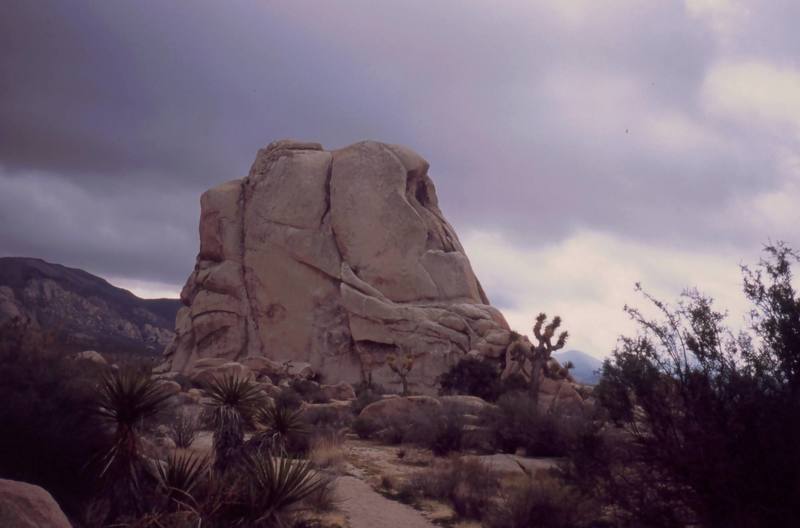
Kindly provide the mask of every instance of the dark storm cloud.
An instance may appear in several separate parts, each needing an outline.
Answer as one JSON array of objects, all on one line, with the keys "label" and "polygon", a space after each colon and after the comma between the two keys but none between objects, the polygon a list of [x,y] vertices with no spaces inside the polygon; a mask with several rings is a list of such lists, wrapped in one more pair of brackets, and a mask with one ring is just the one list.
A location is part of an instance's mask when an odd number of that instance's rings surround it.
[{"label": "dark storm cloud", "polygon": [[[725,44],[712,33],[706,20],[689,14],[681,2],[624,2],[615,7],[599,2],[508,2],[377,2],[367,0],[326,2],[3,2],[0,18],[0,254],[32,254],[108,274],[179,283],[189,271],[195,254],[199,194],[211,185],[245,174],[257,149],[275,138],[292,137],[320,141],[330,148],[369,138],[409,145],[430,160],[443,207],[458,229],[489,228],[505,231],[518,242],[533,245],[560,239],[577,230],[590,228],[682,246],[749,243],[764,233],[746,233],[709,218],[741,197],[779,188],[783,180],[774,166],[776,150],[796,147],[796,138],[763,138],[760,130],[705,114],[700,91],[709,70],[723,52],[787,60],[799,56],[789,4],[754,12],[746,38]],[[696,142],[685,136],[698,127]]]}]

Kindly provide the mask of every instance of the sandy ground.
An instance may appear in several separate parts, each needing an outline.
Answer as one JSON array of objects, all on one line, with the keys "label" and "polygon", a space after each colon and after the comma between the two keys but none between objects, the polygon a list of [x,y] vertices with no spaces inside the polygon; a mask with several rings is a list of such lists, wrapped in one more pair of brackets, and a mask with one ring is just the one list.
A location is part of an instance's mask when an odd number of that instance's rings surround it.
[{"label": "sandy ground", "polygon": [[370,485],[356,477],[348,475],[339,477],[336,482],[337,497],[341,501],[337,507],[346,515],[350,528],[436,528],[433,524],[426,519],[416,510],[404,504],[390,500],[374,491]]}]

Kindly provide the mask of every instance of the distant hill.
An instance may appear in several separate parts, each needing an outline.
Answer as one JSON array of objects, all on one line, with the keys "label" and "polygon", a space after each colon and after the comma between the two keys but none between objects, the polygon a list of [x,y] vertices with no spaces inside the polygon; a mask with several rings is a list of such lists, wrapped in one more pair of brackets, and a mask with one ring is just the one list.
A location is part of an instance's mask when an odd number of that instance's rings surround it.
[{"label": "distant hill", "polygon": [[571,361],[575,367],[571,372],[572,376],[580,383],[595,385],[599,380],[601,375],[597,372],[602,366],[602,360],[578,350],[568,350],[554,353],[553,355],[559,362],[563,364],[567,361]]},{"label": "distant hill", "polygon": [[81,270],[47,262],[41,259],[17,257],[0,258],[0,325],[14,319],[27,320],[42,330],[55,333],[58,346],[72,350],[93,349],[106,352],[160,353],[172,338],[176,313],[181,304],[178,299],[141,299],[128,291],[114,286],[103,279]]}]

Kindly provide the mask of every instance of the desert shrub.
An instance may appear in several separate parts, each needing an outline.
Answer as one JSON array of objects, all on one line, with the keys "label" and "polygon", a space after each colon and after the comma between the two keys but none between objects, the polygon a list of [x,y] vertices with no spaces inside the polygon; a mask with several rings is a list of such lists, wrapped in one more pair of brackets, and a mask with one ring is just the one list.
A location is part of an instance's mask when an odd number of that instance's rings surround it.
[{"label": "desert shrub", "polygon": [[444,404],[439,407],[423,407],[415,410],[407,421],[406,428],[402,439],[407,442],[415,443],[428,448],[437,456],[444,456],[452,452],[461,450],[463,445],[465,425],[465,419],[463,414],[455,405]]},{"label": "desert shrub", "polygon": [[311,403],[329,403],[330,399],[321,388],[317,382],[301,379],[295,379],[290,382],[290,388],[296,392],[300,396],[302,400]]},{"label": "desert shrub", "polygon": [[387,417],[378,421],[377,432],[372,436],[377,436],[381,442],[391,445],[397,445],[402,443],[406,438],[410,425],[407,420],[405,422],[393,417]]},{"label": "desert shrub", "polygon": [[487,401],[494,402],[502,395],[511,392],[529,390],[529,383],[522,375],[515,373],[502,380],[499,369],[491,362],[478,358],[466,357],[454,365],[439,377],[440,395],[465,394],[479,397]]},{"label": "desert shrub", "polygon": [[466,518],[481,519],[488,510],[499,490],[499,480],[496,474],[476,458],[463,458],[452,458],[440,461],[432,467],[412,475],[403,487],[402,493],[406,496],[428,498],[448,501],[459,516]]},{"label": "desert shrub", "polygon": [[616,511],[620,526],[655,526],[669,528],[681,526],[726,527],[780,526],[794,523],[800,515],[800,422],[795,417],[800,416],[800,299],[793,285],[792,267],[799,257],[781,244],[766,248],[767,257],[754,269],[743,267],[745,296],[751,304],[750,330],[737,335],[725,327],[725,315],[713,308],[712,300],[694,291],[687,291],[677,305],[671,306],[648,296],[661,316],[653,319],[630,307],[627,311],[640,328],[638,336],[622,338],[611,359],[604,364],[601,380],[594,393],[624,434],[584,439],[573,458],[571,477],[582,488],[595,490]]},{"label": "desert shrub", "polygon": [[170,429],[170,436],[175,443],[176,447],[181,448],[189,448],[197,437],[199,430],[199,422],[198,418],[195,414],[183,409],[177,413],[175,422]]},{"label": "desert shrub", "polygon": [[379,430],[380,426],[373,420],[359,415],[353,422],[351,426],[352,430],[362,439],[369,439]]},{"label": "desert shrub", "polygon": [[455,364],[439,377],[440,391],[441,395],[460,394],[465,394],[479,397],[487,401],[495,401],[501,391],[500,373],[493,364],[480,358],[466,357]]},{"label": "desert shrub", "polygon": [[343,438],[337,434],[327,434],[313,437],[310,442],[309,454],[308,456],[314,466],[318,469],[339,473],[343,472],[345,464],[345,453],[343,447]]},{"label": "desert shrub", "polygon": [[275,406],[278,407],[290,409],[299,409],[302,405],[304,401],[302,396],[295,390],[289,387],[283,387],[274,399]]},{"label": "desert shrub", "polygon": [[527,393],[513,392],[501,396],[496,407],[487,411],[483,419],[491,431],[495,448],[503,452],[511,453],[522,447],[528,456],[566,456],[581,430],[591,428],[592,424],[581,416],[572,416],[549,411],[541,411]]},{"label": "desert shrub", "polygon": [[0,419],[0,474],[4,478],[25,481],[44,487],[52,494],[67,513],[73,516],[82,511],[96,488],[96,467],[90,467],[88,463],[109,446],[109,436],[93,418],[94,388],[106,369],[88,361],[76,362],[50,349],[47,338],[18,322],[10,322],[0,327]]},{"label": "desert shrub", "polygon": [[601,509],[596,501],[582,494],[576,489],[560,481],[557,477],[541,472],[535,476],[531,475],[512,485],[504,492],[499,505],[492,509],[487,521],[488,528],[598,528],[611,525],[600,520]]},{"label": "desert shrub", "polygon": [[303,412],[303,418],[307,424],[316,430],[320,430],[326,432],[337,432],[350,426],[353,421],[353,416],[348,412],[343,412],[339,409],[321,406],[323,407],[307,406]]},{"label": "desert shrub", "polygon": [[381,399],[384,394],[388,394],[387,390],[382,386],[377,384],[368,384],[364,382],[361,382],[353,386],[357,398],[351,402],[351,409],[354,415],[358,415],[365,407],[372,403]]}]

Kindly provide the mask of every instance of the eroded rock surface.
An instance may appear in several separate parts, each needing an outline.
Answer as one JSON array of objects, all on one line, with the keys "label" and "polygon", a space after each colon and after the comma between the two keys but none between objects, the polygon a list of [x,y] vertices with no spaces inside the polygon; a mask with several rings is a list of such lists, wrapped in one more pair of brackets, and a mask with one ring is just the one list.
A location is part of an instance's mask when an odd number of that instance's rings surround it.
[{"label": "eroded rock surface", "polygon": [[327,383],[358,382],[371,371],[373,381],[395,387],[397,380],[384,361],[389,353],[416,357],[410,380],[413,391],[431,391],[437,376],[468,353],[495,358],[503,357],[509,341],[509,328],[501,313],[489,304],[453,228],[442,215],[426,160],[404,147],[368,141],[330,152],[315,144],[283,140],[260,150],[247,178],[226,182],[204,193],[201,199],[200,248],[197,263],[180,296],[184,305],[177,314],[175,339],[165,352],[171,369],[187,373],[199,359],[218,358],[246,363],[251,358],[265,357],[275,361],[307,362]]},{"label": "eroded rock surface", "polygon": [[41,487],[23,482],[0,479],[0,526],[11,528],[72,528],[66,516],[51,495]]}]

